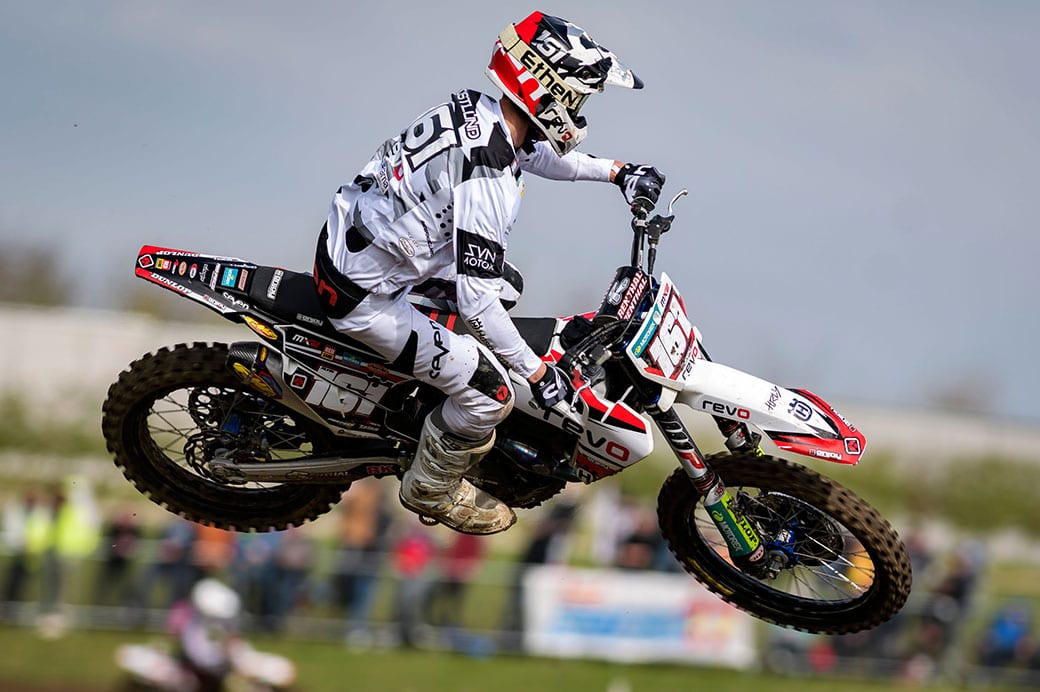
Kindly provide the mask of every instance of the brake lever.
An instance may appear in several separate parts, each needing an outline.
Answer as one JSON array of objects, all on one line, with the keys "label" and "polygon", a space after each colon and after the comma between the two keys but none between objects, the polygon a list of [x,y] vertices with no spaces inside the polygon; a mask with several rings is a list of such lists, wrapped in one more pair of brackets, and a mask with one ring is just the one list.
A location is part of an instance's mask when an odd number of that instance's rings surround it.
[{"label": "brake lever", "polygon": [[689,194],[687,188],[683,188],[672,198],[668,205],[668,214],[670,217],[674,217],[673,206],[680,198]]}]

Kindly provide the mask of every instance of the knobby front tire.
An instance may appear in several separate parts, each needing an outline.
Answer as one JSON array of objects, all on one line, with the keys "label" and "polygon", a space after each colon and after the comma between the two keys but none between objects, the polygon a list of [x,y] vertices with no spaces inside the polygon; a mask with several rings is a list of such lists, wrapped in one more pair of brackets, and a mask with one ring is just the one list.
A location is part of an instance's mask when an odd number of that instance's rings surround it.
[{"label": "knobby front tire", "polygon": [[873,628],[892,617],[904,604],[911,590],[911,568],[905,547],[889,523],[861,498],[839,484],[807,468],[776,457],[720,454],[707,458],[742,510],[767,540],[785,541],[792,561],[775,579],[756,579],[731,564],[724,541],[700,501],[701,495],[681,468],[667,479],[659,494],[658,515],[662,532],[672,552],[687,572],[727,602],[767,622],[815,633],[842,634]]}]

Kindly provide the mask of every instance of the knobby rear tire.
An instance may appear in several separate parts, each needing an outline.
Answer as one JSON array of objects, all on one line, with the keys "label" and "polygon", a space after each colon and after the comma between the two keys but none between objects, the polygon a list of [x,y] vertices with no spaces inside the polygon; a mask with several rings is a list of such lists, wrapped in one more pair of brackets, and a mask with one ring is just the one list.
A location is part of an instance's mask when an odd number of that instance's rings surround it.
[{"label": "knobby rear tire", "polygon": [[679,469],[667,479],[659,494],[658,514],[660,526],[671,551],[686,571],[723,600],[763,620],[783,626],[814,633],[841,634],[873,628],[892,617],[904,605],[911,588],[911,567],[904,545],[888,522],[861,498],[839,484],[809,469],[780,458],[723,454],[710,455],[708,460],[733,495],[743,486],[792,498],[839,524],[861,545],[872,569],[872,581],[864,592],[845,599],[821,600],[785,592],[773,587],[768,579],[759,580],[742,572],[730,563],[721,544],[706,537],[699,528],[711,524],[703,519],[695,521],[695,510],[704,513],[701,497],[684,471]]},{"label": "knobby rear tire", "polygon": [[[110,388],[103,407],[102,430],[109,451],[126,478],[143,494],[160,506],[191,521],[229,530],[262,532],[299,526],[329,511],[339,500],[349,485],[293,484],[254,486],[229,485],[201,475],[170,457],[153,438],[148,424],[153,405],[172,392],[210,387],[239,390],[258,397],[225,367],[228,348],[225,344],[194,343],[165,348],[134,361]],[[280,406],[278,411],[297,425],[315,452],[327,447],[329,435],[319,426]]]}]

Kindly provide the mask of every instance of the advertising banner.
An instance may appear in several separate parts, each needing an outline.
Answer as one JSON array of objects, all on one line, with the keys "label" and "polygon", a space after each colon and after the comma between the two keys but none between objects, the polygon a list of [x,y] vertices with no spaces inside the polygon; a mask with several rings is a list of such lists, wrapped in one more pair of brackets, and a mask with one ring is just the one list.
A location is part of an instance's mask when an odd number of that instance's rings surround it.
[{"label": "advertising banner", "polygon": [[752,618],[715,597],[686,574],[598,569],[581,569],[559,566],[531,567],[524,575],[525,648],[529,653],[542,656],[596,658],[622,662],[672,661],[746,669],[756,662]]}]

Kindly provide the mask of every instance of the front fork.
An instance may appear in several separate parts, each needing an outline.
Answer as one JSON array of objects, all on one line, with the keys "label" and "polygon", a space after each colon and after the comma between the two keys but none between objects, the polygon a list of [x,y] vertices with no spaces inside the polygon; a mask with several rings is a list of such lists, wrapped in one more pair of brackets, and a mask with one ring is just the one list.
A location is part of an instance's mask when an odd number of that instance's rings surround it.
[{"label": "front fork", "polygon": [[746,517],[737,511],[734,499],[716,472],[708,465],[704,456],[697,447],[674,408],[663,411],[649,411],[650,415],[658,424],[666,440],[679,460],[682,467],[695,487],[702,495],[705,508],[724,539],[735,564],[756,576],[767,576],[770,570],[767,566],[767,554],[761,538]]}]

